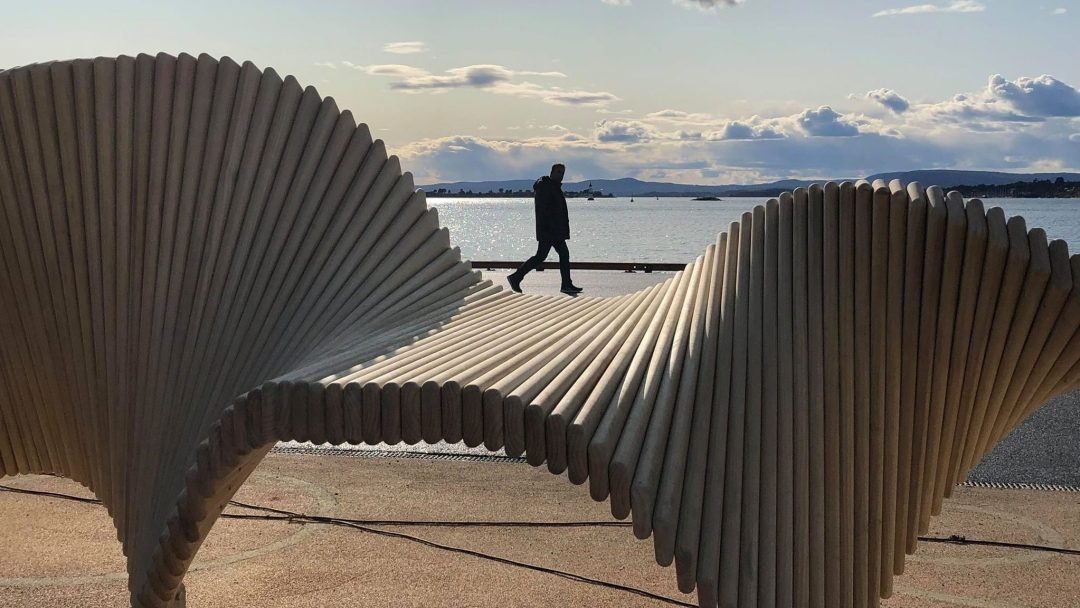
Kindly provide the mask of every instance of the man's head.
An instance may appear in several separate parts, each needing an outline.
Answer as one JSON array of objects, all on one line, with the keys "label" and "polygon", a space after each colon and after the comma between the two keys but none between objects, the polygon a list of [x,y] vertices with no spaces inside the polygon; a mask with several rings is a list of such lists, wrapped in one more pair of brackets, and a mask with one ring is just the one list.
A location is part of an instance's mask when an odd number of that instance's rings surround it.
[{"label": "man's head", "polygon": [[552,166],[550,174],[550,179],[557,183],[561,183],[563,179],[565,172],[565,167],[562,163],[557,163]]}]

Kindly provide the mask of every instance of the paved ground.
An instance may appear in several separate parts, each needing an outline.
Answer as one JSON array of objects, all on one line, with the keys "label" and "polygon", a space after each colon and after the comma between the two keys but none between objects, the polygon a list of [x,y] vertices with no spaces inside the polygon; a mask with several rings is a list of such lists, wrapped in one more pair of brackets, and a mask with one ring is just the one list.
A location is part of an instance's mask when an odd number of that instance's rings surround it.
[{"label": "paved ground", "polygon": [[[223,519],[215,526],[186,582],[190,608],[249,606],[284,608],[355,606],[446,606],[497,607],[553,606],[658,607],[671,603],[428,546],[341,527]],[[367,519],[473,521],[611,521],[606,504],[591,502],[585,489],[525,464],[270,454],[236,498],[240,500],[305,513]],[[33,606],[94,608],[121,606],[126,598],[122,556],[102,507],[0,492],[0,582],[0,607]],[[938,608],[965,606],[988,608],[1071,608],[1080,604],[1080,557],[1022,550],[922,543],[896,585],[896,596],[883,604],[886,608]],[[651,541],[637,541],[626,527],[526,528],[412,526],[378,528],[408,534],[422,539],[638,588],[689,603],[695,597],[677,593],[673,571],[653,564]],[[1080,493],[961,488],[932,526],[931,534],[1080,548]],[[86,494],[72,482],[44,477],[18,477],[3,484]],[[232,506],[228,512],[252,513]]]},{"label": "paved ground", "polygon": [[1026,483],[1060,485],[1080,487],[1080,389],[1052,400],[1038,410],[1001,442],[983,460],[968,478],[973,481],[1004,483]]}]

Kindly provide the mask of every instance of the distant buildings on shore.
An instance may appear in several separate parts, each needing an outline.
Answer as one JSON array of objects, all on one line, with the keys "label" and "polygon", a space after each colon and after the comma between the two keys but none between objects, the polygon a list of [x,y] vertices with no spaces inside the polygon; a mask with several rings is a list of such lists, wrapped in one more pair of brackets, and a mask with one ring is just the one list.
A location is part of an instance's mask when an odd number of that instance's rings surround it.
[{"label": "distant buildings on shore", "polygon": [[970,186],[964,185],[948,188],[948,190],[956,190],[966,197],[983,198],[1080,198],[1080,181],[1066,181],[1062,176],[1054,180],[1042,180],[1022,181],[1001,185],[982,185]]},{"label": "distant buildings on shore", "polygon": [[[532,190],[514,190],[501,188],[484,192],[475,192],[471,190],[460,189],[456,191],[445,188],[439,188],[424,191],[429,198],[530,198],[534,195]],[[564,191],[566,198],[614,198],[614,194],[597,192],[588,190],[580,191]]]}]

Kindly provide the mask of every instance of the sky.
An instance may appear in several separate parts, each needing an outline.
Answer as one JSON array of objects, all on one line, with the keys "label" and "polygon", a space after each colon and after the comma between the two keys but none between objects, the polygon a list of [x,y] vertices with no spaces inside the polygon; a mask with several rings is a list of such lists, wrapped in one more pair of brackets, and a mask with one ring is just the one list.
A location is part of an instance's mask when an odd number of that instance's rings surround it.
[{"label": "sky", "polygon": [[127,1],[63,2],[2,0],[6,35],[0,38],[0,65],[9,67],[54,59],[164,52],[227,56],[292,75],[353,112],[423,184],[445,181],[531,178],[546,173],[553,161],[566,163],[568,179],[632,177],[697,184],[753,183],[785,178],[853,178],[881,172],[929,168],[1029,171],[1080,170],[1080,1],[968,0],[565,0],[386,0],[302,2],[264,1],[159,3]]}]

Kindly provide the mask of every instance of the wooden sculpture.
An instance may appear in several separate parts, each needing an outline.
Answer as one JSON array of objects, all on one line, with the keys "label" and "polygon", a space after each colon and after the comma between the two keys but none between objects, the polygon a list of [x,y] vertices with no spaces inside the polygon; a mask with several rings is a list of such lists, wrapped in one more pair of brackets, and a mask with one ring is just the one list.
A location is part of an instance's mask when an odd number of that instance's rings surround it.
[{"label": "wooden sculpture", "polygon": [[877,606],[943,499],[992,446],[1042,403],[1080,383],[1080,259],[1021,219],[919,184],[847,182],[796,190],[747,213],[680,274],[640,293],[607,299],[518,295],[494,286],[463,262],[413,182],[363,124],[294,79],[231,60],[161,55],[52,62],[0,71],[0,460],[4,475],[44,473],[67,476],[91,488],[108,508],[128,560],[132,606],[181,604],[183,575],[225,504],[277,440],[342,443],[457,442],[507,451],[588,487],[619,518],[632,517],[636,536],[654,538],[657,562],[675,565],[680,590],[698,590],[702,606]]}]

